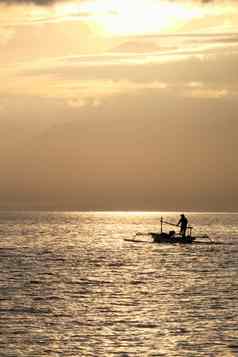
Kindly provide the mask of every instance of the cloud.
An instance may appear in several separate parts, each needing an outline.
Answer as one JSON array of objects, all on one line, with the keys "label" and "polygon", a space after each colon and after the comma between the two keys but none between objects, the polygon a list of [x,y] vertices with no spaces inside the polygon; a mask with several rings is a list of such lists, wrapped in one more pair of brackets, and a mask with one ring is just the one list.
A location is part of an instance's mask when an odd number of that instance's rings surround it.
[{"label": "cloud", "polygon": [[127,41],[122,43],[112,49],[111,48],[111,52],[120,53],[137,53],[156,52],[165,51],[177,49],[176,48],[175,46],[165,45],[162,46],[158,43],[151,41],[146,41],[142,39],[139,40],[129,41]]},{"label": "cloud", "polygon": [[191,56],[206,53],[223,48],[238,48],[238,33],[212,33],[214,34],[207,33],[201,34],[197,33],[189,34],[155,35],[150,36],[132,37],[130,41],[126,41],[109,50],[109,52],[124,56],[124,60],[126,54],[131,57],[134,55],[138,62],[139,58],[143,58],[143,53],[145,63],[147,54],[151,60],[151,56],[156,56],[158,61],[165,57],[170,58],[184,55]]},{"label": "cloud", "polygon": [[[203,99],[201,98],[208,99],[219,99],[224,98],[230,96],[233,94],[226,89],[216,89],[208,88],[204,88],[202,89],[193,89],[190,91],[184,93],[184,96]],[[237,95],[238,91],[236,94]]]},{"label": "cloud", "polygon": [[48,5],[57,1],[59,2],[59,0],[27,0],[0,0],[0,3],[2,3],[6,5],[18,5],[35,4],[41,6]]},{"label": "cloud", "polygon": [[[46,6],[54,3],[61,2],[66,2],[71,0],[0,0],[0,3],[7,5],[19,5],[34,4],[40,6]],[[211,3],[219,3],[225,2],[222,0],[193,0],[194,3],[210,4]],[[186,1],[184,0],[165,0],[165,2],[171,2],[186,3]],[[235,3],[238,1],[236,0],[230,0],[231,3]],[[77,0],[77,2],[84,2],[87,0]]]},{"label": "cloud", "polygon": [[[4,87],[2,93],[11,97],[24,95],[30,97],[43,98],[60,101],[68,106],[73,108],[90,107],[99,107],[109,98],[118,98],[123,95],[137,95],[143,92],[146,97],[150,93],[155,93],[159,96],[163,95],[169,97],[174,96],[178,97],[204,99],[210,99],[219,100],[238,96],[238,88],[236,79],[232,82],[224,80],[220,78],[213,78],[217,68],[214,68],[214,72],[210,72],[211,68],[205,64],[198,65],[194,62],[185,62],[183,70],[181,66],[174,67],[164,66],[152,66],[143,71],[143,77],[138,76],[140,70],[132,75],[128,70],[128,79],[110,78],[99,79],[95,78],[90,80],[83,79],[79,76],[74,74],[74,78],[70,76],[59,79],[56,77],[47,75],[39,77],[35,76],[15,78],[12,84]],[[180,78],[170,74],[174,68],[180,74]],[[199,71],[196,76],[191,70],[195,68]],[[155,76],[155,73],[163,72],[163,76]],[[205,73],[201,73],[202,68]]]},{"label": "cloud", "polygon": [[[217,99],[226,98],[230,95],[237,95],[237,80],[238,38],[237,34],[222,34],[216,33],[160,35],[146,36],[135,36],[124,40],[120,38],[107,43],[108,51],[100,52],[93,48],[92,54],[59,55],[64,42],[68,44],[69,41],[62,41],[63,37],[57,37],[51,28],[46,27],[41,29],[40,36],[34,36],[36,40],[30,48],[36,44],[40,48],[41,40],[47,37],[48,45],[53,48],[53,52],[39,58],[23,60],[2,69],[4,77],[3,85],[0,92],[10,95],[19,95],[24,94],[30,96],[59,99],[65,102],[71,107],[98,106],[104,98],[114,97],[124,94],[144,91],[170,92],[176,92],[180,95],[202,98],[212,98]],[[201,87],[188,86],[189,83],[202,83]],[[58,41],[60,50],[57,54],[54,45]],[[47,45],[44,40],[41,48],[43,54]],[[71,29],[69,38],[78,39],[78,36],[72,36],[73,32]],[[88,35],[81,38],[87,42]],[[75,42],[72,42],[72,49],[75,49]],[[25,28],[24,37],[29,33]],[[79,25],[75,24],[77,31]],[[39,35],[38,30],[35,35]]]},{"label": "cloud", "polygon": [[15,31],[13,29],[7,28],[0,28],[0,46],[2,45],[6,45],[14,36],[15,35]]},{"label": "cloud", "polygon": [[[86,55],[64,56],[31,62],[21,63],[16,68],[20,75],[28,78],[37,76],[39,78],[46,76],[50,76],[57,80],[71,80],[75,81],[100,80],[128,80],[150,82],[155,80],[161,82],[184,80],[190,82],[200,81],[202,76],[202,81],[206,81],[209,77],[217,81],[223,81],[228,80],[232,83],[236,80],[235,69],[237,65],[238,47],[238,42],[236,36],[227,37],[223,36],[197,36],[181,38],[173,37],[164,37],[153,42],[136,41],[123,43],[105,53],[92,55]],[[223,67],[222,71],[217,69],[217,63],[222,63]],[[176,67],[176,71],[171,71],[172,67]],[[169,50],[169,43],[171,43],[171,49]],[[214,71],[216,71],[216,79],[214,76]],[[177,42],[177,48],[173,48]]]}]

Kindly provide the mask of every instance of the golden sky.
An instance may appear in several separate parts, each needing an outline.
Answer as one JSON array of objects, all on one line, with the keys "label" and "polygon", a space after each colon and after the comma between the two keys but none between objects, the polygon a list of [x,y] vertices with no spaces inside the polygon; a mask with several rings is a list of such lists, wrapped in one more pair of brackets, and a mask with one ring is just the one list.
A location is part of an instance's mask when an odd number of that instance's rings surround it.
[{"label": "golden sky", "polygon": [[0,191],[2,208],[106,209],[147,209],[238,210],[237,183],[238,166],[235,157],[238,147],[237,133],[238,89],[238,1],[190,1],[143,0],[19,1],[0,1],[0,79],[0,122],[1,126],[0,161],[2,174]]}]

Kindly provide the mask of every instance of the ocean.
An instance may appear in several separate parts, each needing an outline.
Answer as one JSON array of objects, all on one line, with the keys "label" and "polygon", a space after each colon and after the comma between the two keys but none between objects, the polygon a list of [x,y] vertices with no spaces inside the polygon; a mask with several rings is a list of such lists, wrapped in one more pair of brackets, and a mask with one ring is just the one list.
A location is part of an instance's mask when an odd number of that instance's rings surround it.
[{"label": "ocean", "polygon": [[[211,240],[219,244],[213,244],[207,239],[199,239],[202,244],[183,245],[153,244],[149,235],[135,235],[160,230],[160,216],[171,223],[177,223],[181,212],[14,212],[0,211],[0,357],[68,357],[91,356],[116,356],[120,357],[141,356],[197,357],[202,356],[217,357],[238,356],[238,213],[185,213],[194,229],[194,234],[208,234]],[[125,239],[135,239],[141,242],[132,242]],[[165,231],[172,228],[164,226]]]}]

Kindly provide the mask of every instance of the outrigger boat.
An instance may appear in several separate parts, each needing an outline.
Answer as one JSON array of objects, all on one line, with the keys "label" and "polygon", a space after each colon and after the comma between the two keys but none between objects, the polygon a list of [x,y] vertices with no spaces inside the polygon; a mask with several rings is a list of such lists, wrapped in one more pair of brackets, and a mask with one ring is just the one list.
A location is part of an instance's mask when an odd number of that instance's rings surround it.
[{"label": "outrigger boat", "polygon": [[207,238],[211,241],[208,235],[192,236],[192,231],[193,227],[189,226],[187,227],[188,233],[187,235],[182,235],[177,233],[173,230],[169,231],[169,233],[163,232],[163,224],[166,224],[172,226],[176,226],[177,228],[177,225],[163,220],[162,216],[160,220],[161,225],[161,229],[160,232],[152,232],[144,234],[145,233],[137,233],[137,235],[150,235],[152,238],[154,243],[168,243],[173,244],[177,243],[182,244],[189,244],[193,243],[196,239],[197,238]]},{"label": "outrigger boat", "polygon": [[172,235],[169,233],[161,232],[163,233],[155,233],[151,232],[150,234],[152,238],[154,243],[168,243],[175,244],[173,243],[186,244],[191,244],[196,238],[189,235],[184,236],[178,235],[177,236],[174,232]]}]

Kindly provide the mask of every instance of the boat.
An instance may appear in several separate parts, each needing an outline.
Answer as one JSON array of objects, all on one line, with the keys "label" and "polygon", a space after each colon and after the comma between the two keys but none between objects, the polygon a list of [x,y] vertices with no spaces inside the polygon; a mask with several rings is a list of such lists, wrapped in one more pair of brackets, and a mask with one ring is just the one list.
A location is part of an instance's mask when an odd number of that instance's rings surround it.
[{"label": "boat", "polygon": [[169,243],[173,244],[177,243],[182,244],[189,244],[193,243],[196,238],[190,235],[184,236],[169,233],[162,232],[160,233],[156,233],[152,232],[148,234],[152,237],[154,243]]},{"label": "boat", "polygon": [[162,243],[177,244],[175,243],[182,244],[192,244],[195,240],[197,238],[208,238],[210,242],[212,242],[211,241],[208,235],[200,235],[194,236],[192,235],[192,231],[193,227],[188,225],[187,229],[188,233],[187,235],[182,235],[178,233],[177,233],[173,230],[169,231],[168,233],[163,231],[163,224],[166,224],[175,227],[177,227],[177,225],[173,223],[167,222],[163,220],[163,217],[161,217],[160,222],[161,223],[160,232],[140,233],[135,234],[138,235],[149,235],[153,238],[153,243]]},{"label": "boat", "polygon": [[[149,233],[151,234],[147,234],[152,236],[152,234],[156,236],[156,240],[151,241],[145,240],[132,239],[128,238],[124,238],[124,241],[134,243],[154,244],[160,243],[161,244],[182,244],[209,245],[229,245],[232,243],[220,242],[215,242],[209,239],[209,237],[205,235],[204,236],[200,236],[192,237],[186,236],[186,240],[181,237],[177,237],[177,239],[169,239],[159,238],[157,237],[161,234],[159,233]],[[208,238],[209,240],[208,241],[196,240],[197,238],[200,239],[204,238]]]}]

